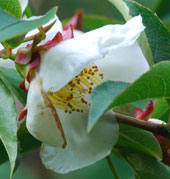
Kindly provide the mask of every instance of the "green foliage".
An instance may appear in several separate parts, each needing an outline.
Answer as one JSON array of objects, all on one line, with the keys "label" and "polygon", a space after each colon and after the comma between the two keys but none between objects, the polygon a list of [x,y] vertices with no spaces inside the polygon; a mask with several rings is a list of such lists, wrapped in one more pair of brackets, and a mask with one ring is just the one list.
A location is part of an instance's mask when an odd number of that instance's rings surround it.
[{"label": "green foliage", "polygon": [[30,151],[34,150],[40,147],[41,146],[41,142],[35,139],[28,131],[26,127],[26,122],[23,122],[19,127],[17,134],[18,135],[19,145],[19,154],[23,154]]},{"label": "green foliage", "polygon": [[[139,43],[144,54],[150,65],[153,65],[153,61],[151,55],[152,57],[153,54],[154,62],[156,63],[161,61],[170,59],[170,33],[160,20],[155,14],[155,13],[143,6],[133,1],[127,0],[120,0],[122,1],[114,0],[108,0],[115,5],[127,21],[131,16],[136,16],[140,14],[142,15],[143,23],[144,24],[146,28],[145,30],[147,38],[146,37],[143,33],[139,40]],[[150,53],[149,48],[152,50],[152,55]],[[148,43],[149,42],[150,47],[148,45]],[[148,39],[148,41],[147,43],[147,39]]]},{"label": "green foliage", "polygon": [[0,79],[0,137],[4,145],[9,157],[11,168],[11,178],[12,176],[15,165],[15,161],[17,156],[17,135],[16,137],[17,129],[17,123],[16,118],[17,120],[17,115],[15,105],[15,103],[10,91],[8,89],[2,81]]},{"label": "green foliage", "polygon": [[0,67],[0,78],[8,88],[11,92],[13,94],[17,97],[20,102],[24,105],[26,104],[26,94],[23,92],[18,88],[20,82],[23,80],[16,70],[12,69],[11,69]]},{"label": "green foliage", "polygon": [[169,179],[170,173],[170,168],[158,160],[145,154],[140,152],[136,152],[135,150],[131,150],[126,148],[119,147],[118,150],[114,150],[114,153],[125,160],[131,167],[133,170],[135,174],[135,178],[138,179],[149,179],[147,178],[154,179],[161,179],[159,178],[165,179]]},{"label": "green foliage", "polygon": [[[146,36],[145,32],[142,32],[138,40],[140,46],[142,51],[150,66],[152,66],[154,64],[153,55],[151,50],[150,45],[148,42],[148,40]],[[119,11],[122,15],[126,21],[132,18],[132,16],[130,14],[130,10],[131,10],[127,5],[124,0],[109,0]]]},{"label": "green foliage", "polygon": [[13,16],[18,17],[16,18],[21,18],[22,13],[21,8],[21,6],[19,0],[0,0],[0,8],[2,9]]},{"label": "green foliage", "polygon": [[111,153],[110,157],[111,157],[113,165],[114,165],[115,171],[116,169],[118,176],[119,174],[120,179],[135,179],[133,171],[127,162],[123,159],[118,157],[113,153]]},{"label": "green foliage", "polygon": [[[169,109],[170,89],[170,62],[158,62],[170,59],[170,33],[156,15],[152,11],[141,5],[133,1],[127,0],[108,0],[116,6],[126,20],[135,16],[141,14],[146,30],[141,35],[139,41],[142,50],[150,65],[157,63],[152,69],[143,75],[132,84],[111,81],[105,82],[94,89],[91,98],[91,105],[88,126],[88,131],[90,131],[104,112],[108,110],[113,109],[121,113],[134,116],[134,105],[145,106],[137,102],[144,101],[144,105],[148,99],[156,99],[155,108],[152,117],[161,119],[168,123],[170,108]],[[131,170],[132,169],[136,178],[141,178],[168,179],[170,175],[170,169],[158,160],[162,160],[162,152],[158,142],[152,133],[126,125],[120,123],[119,139],[113,151],[119,158],[113,157],[115,165],[121,177],[127,177],[125,172],[129,171],[128,176],[134,177]],[[24,106],[26,103],[26,94],[18,89],[18,85],[24,79],[14,70],[0,67],[0,127],[1,125],[0,136],[1,139],[0,144],[0,163],[5,162],[9,158],[11,166],[11,177],[14,169],[18,150],[18,156],[38,148],[42,145],[40,142],[30,135],[24,123],[20,124],[18,131],[16,120],[17,116],[15,103],[13,97],[16,96]],[[34,20],[21,20],[21,8],[18,0],[0,0],[0,16],[1,20],[0,33],[0,41],[9,45],[13,48],[19,45],[26,33],[45,24],[54,17],[57,8],[54,8],[45,15]],[[117,24],[122,22],[102,16],[88,15],[83,18],[85,31],[93,30],[107,24]],[[160,5],[156,10],[160,16],[168,19],[168,8],[163,9],[160,7],[166,7],[169,2],[169,0],[161,1]],[[31,16],[30,9],[27,7],[25,14]],[[122,164],[128,165],[132,168],[126,167],[122,168]],[[25,65],[25,71],[29,69]],[[20,146],[17,148],[17,141]],[[21,67],[17,66],[18,70]],[[166,21],[168,25],[169,20]]]},{"label": "green foliage", "polygon": [[124,124],[120,124],[119,137],[117,144],[117,145],[122,147],[126,147],[130,149],[134,149],[134,150],[143,152],[160,160],[162,159],[162,152],[159,144],[155,137],[154,138],[153,134],[147,131],[143,130],[130,126]]},{"label": "green foliage", "polygon": [[143,75],[131,85],[124,91],[114,99],[112,103],[109,105],[108,109],[110,109],[116,106],[117,106],[138,101],[145,100],[161,98],[170,98],[170,82],[169,84],[170,78],[170,62],[166,61],[168,62],[162,62],[156,65],[149,71]]},{"label": "green foliage", "polygon": [[162,120],[166,122],[169,122],[169,118],[170,108],[166,99],[158,99],[158,101],[157,99],[154,107],[154,111],[151,117],[152,118],[154,118]]},{"label": "green foliage", "polygon": [[43,16],[38,18],[34,20],[21,20],[14,17],[10,15],[1,9],[0,10],[0,17],[1,21],[0,32],[0,42],[4,42],[3,41],[18,37],[25,34],[29,31],[39,27],[46,23],[51,19],[53,18],[56,12],[56,7],[55,7],[52,9]]},{"label": "green foliage", "polygon": [[125,0],[125,1],[128,6],[130,10],[130,14],[133,16],[137,16],[137,15],[141,14],[143,21],[144,26],[146,27],[145,31],[150,45],[152,50],[152,53],[154,58],[154,62],[157,63],[164,60],[169,60],[170,58],[170,33],[166,28],[159,18],[155,15],[155,13],[145,7],[144,7],[139,4],[129,0]]},{"label": "green foliage", "polygon": [[91,106],[89,116],[88,127],[88,131],[90,131],[93,127],[97,121],[105,111],[111,102],[112,102],[116,95],[117,95],[124,89],[129,85],[126,83],[119,82],[115,82],[109,81],[110,82],[105,82],[98,86],[94,89],[92,94],[91,97]]}]

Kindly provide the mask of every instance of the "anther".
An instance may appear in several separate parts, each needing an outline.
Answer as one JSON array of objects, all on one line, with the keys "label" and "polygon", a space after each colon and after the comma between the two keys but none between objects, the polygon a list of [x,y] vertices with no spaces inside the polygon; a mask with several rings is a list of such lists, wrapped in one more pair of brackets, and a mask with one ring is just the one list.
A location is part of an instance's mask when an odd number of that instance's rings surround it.
[{"label": "anther", "polygon": [[98,71],[98,67],[96,66],[89,66],[83,70],[80,74],[76,76],[66,85],[61,89],[59,91],[55,92],[48,91],[48,93],[47,93],[49,97],[52,101],[55,106],[65,111],[65,113],[69,113],[70,114],[75,111],[78,112],[83,112],[83,108],[90,106],[83,96],[88,93],[91,94],[93,89],[93,86],[96,85],[100,84],[101,80],[102,78],[103,80],[103,74],[99,74]]}]

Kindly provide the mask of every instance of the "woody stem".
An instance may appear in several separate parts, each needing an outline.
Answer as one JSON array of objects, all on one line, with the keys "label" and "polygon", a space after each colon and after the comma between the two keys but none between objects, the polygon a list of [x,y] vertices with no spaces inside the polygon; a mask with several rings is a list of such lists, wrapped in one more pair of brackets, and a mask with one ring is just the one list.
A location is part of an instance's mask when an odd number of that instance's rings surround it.
[{"label": "woody stem", "polygon": [[158,124],[147,121],[137,119],[133,117],[127,116],[117,113],[115,113],[115,116],[118,122],[133,126],[152,132],[167,138],[170,139],[170,131],[169,127],[170,128],[169,124]]}]

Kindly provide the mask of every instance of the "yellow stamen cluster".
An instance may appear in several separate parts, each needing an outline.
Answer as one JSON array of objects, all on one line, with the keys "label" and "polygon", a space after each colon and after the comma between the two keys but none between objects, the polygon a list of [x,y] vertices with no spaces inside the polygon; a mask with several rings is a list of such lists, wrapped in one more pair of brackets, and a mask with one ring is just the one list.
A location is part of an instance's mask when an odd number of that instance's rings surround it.
[{"label": "yellow stamen cluster", "polygon": [[88,102],[85,100],[83,96],[85,96],[88,92],[89,94],[91,93],[94,86],[95,85],[97,85],[101,83],[101,79],[103,79],[103,74],[99,74],[98,71],[98,67],[96,66],[89,66],[83,70],[80,74],[75,77],[66,85],[61,89],[59,91],[53,92],[49,91],[48,94],[48,96],[53,104],[54,104],[54,106],[63,110],[67,113],[72,113],[73,111],[82,112],[83,112],[83,108],[85,108],[89,106]]}]

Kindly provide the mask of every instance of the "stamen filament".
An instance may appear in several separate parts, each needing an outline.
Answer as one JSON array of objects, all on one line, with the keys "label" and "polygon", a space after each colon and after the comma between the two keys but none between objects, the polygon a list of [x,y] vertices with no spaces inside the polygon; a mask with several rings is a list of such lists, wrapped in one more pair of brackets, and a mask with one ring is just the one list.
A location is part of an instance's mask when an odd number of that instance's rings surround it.
[{"label": "stamen filament", "polygon": [[92,88],[93,89],[95,85],[97,85],[101,83],[101,79],[103,79],[103,74],[99,74],[98,71],[98,67],[96,66],[89,66],[83,70],[79,75],[75,77],[66,85],[61,89],[59,91],[53,92],[49,91],[48,94],[48,96],[53,104],[54,104],[54,106],[63,110],[67,113],[72,113],[73,111],[82,112],[83,112],[83,108],[85,108],[89,106],[90,105],[84,98],[85,95],[92,92]]}]

